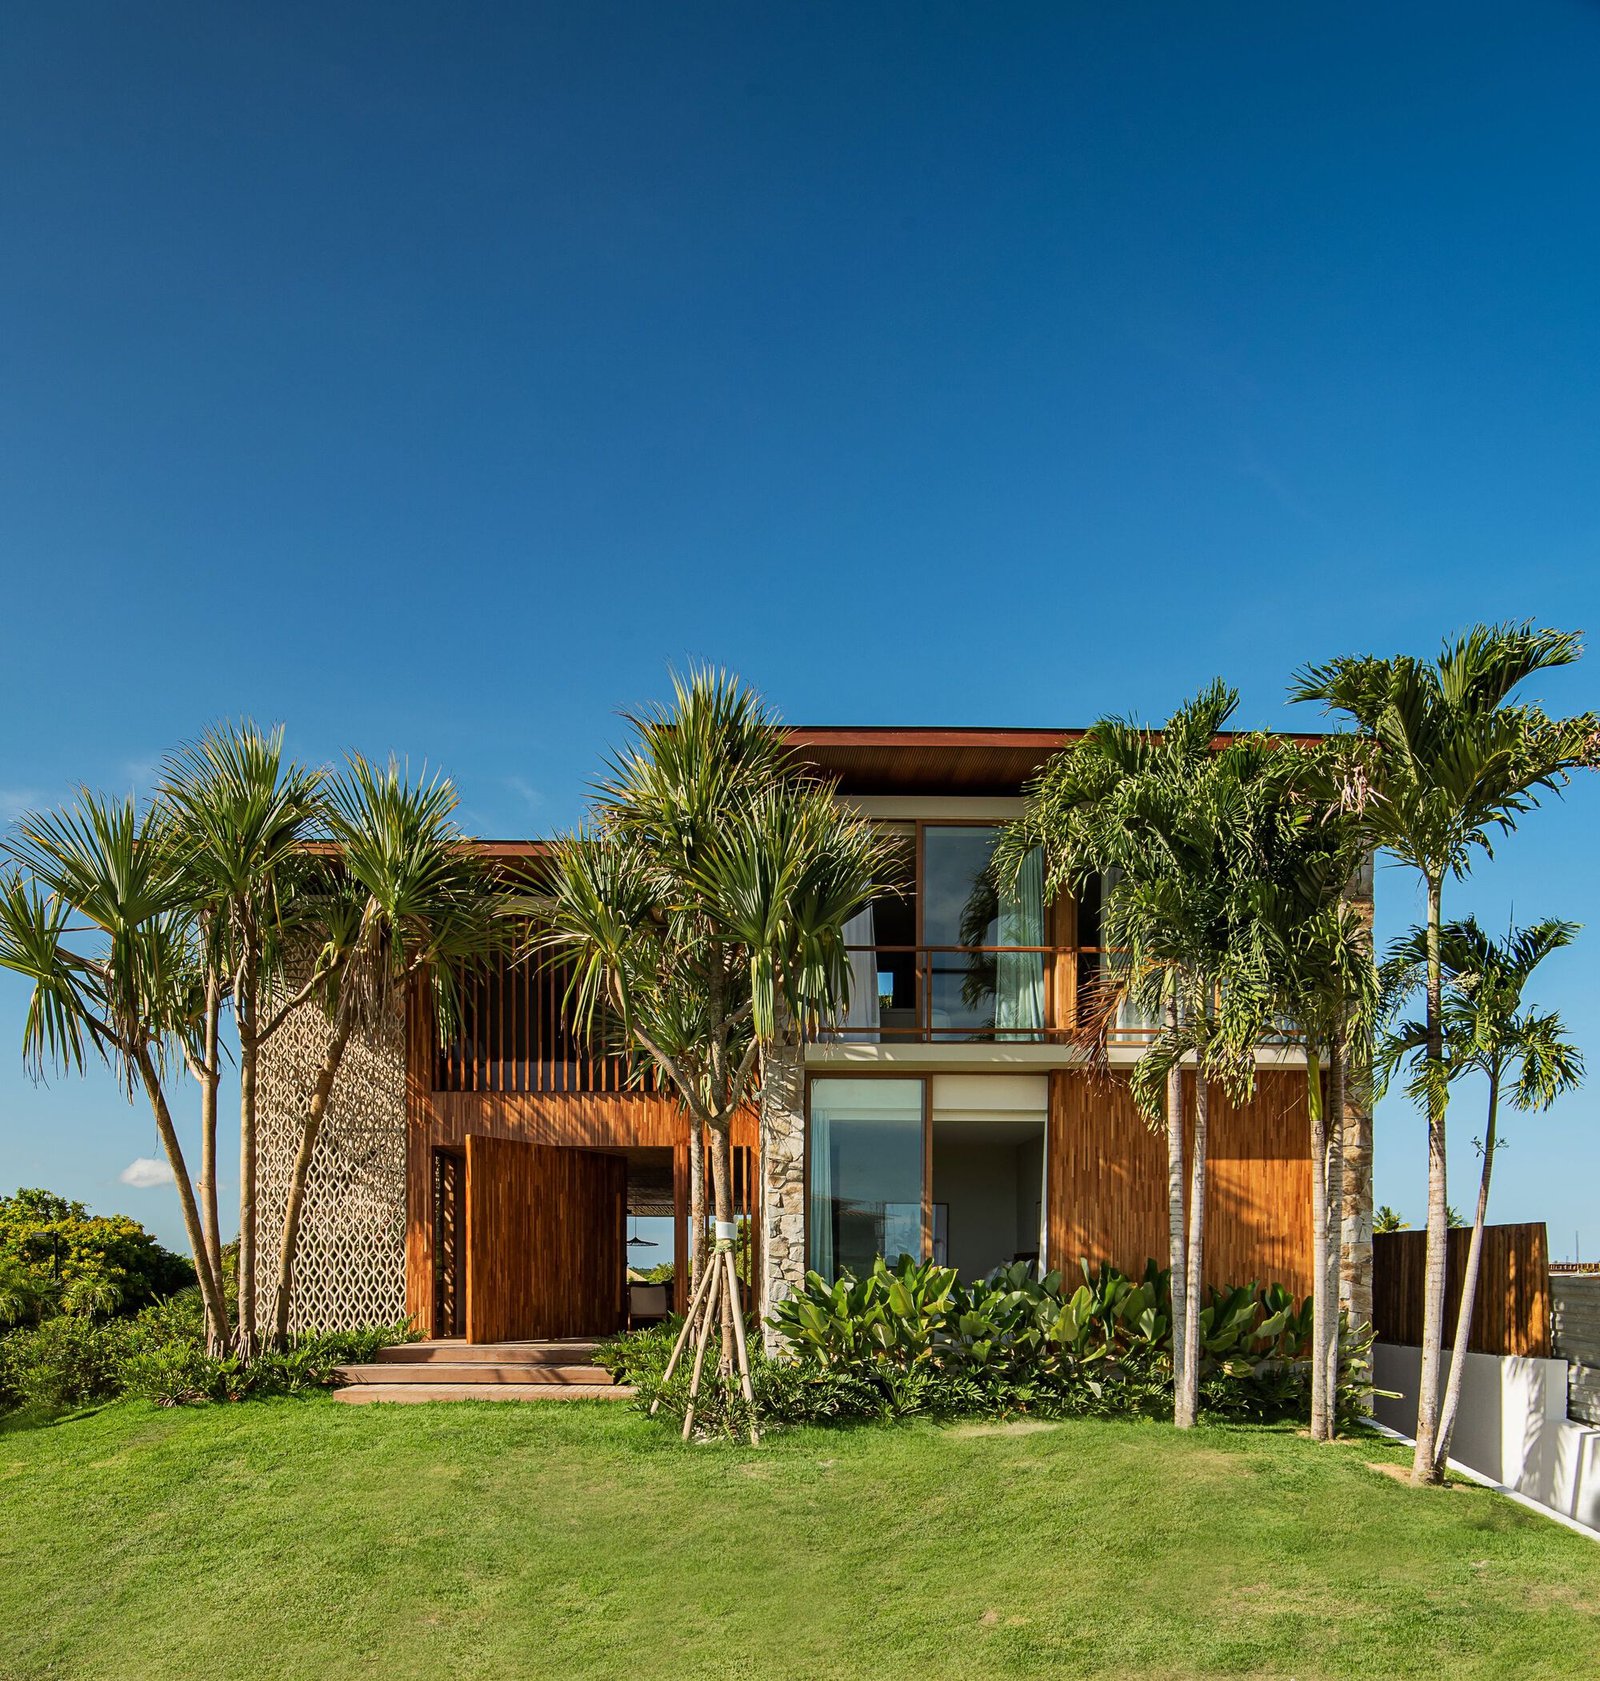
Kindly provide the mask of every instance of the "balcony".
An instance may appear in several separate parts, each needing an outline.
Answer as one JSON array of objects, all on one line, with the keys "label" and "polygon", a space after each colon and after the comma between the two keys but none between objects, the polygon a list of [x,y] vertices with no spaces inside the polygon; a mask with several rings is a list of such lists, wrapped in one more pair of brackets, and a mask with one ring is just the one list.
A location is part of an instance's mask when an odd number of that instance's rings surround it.
[{"label": "balcony", "polygon": [[854,978],[854,1003],[845,1019],[817,1034],[821,1040],[849,1043],[919,1043],[964,1042],[1031,1043],[1062,1042],[1070,1037],[1072,987],[1064,985],[1076,958],[1070,949],[1045,946],[877,945],[847,947]]}]

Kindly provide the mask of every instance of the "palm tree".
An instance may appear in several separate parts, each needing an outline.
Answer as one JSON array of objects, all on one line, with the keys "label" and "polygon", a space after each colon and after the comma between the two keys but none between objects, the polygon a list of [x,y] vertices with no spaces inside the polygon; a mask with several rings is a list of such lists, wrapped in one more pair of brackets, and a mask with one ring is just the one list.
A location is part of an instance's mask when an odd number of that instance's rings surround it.
[{"label": "palm tree", "polygon": [[1561,789],[1573,768],[1595,764],[1600,724],[1593,715],[1553,719],[1537,706],[1510,702],[1517,687],[1534,673],[1575,662],[1582,650],[1577,634],[1523,624],[1473,628],[1430,661],[1411,658],[1348,657],[1303,669],[1290,689],[1293,700],[1317,701],[1352,720],[1357,732],[1345,757],[1345,801],[1362,818],[1371,841],[1420,873],[1427,893],[1426,1054],[1434,1069],[1428,1083],[1429,1209],[1422,1362],[1413,1481],[1436,1481],[1446,1257],[1446,1082],[1442,1076],[1442,973],[1439,943],[1444,878],[1465,876],[1477,847],[1490,854],[1495,833],[1509,833],[1545,792]]},{"label": "palm tree", "polygon": [[416,979],[427,975],[433,990],[436,1022],[445,1034],[457,1015],[456,980],[462,966],[484,956],[498,944],[505,924],[496,914],[505,907],[480,860],[471,853],[454,819],[458,799],[452,782],[440,776],[413,784],[393,759],[381,771],[354,754],[344,775],[325,789],[326,830],[336,854],[322,865],[318,882],[305,884],[298,922],[304,943],[314,946],[308,974],[274,1010],[273,1021],[308,998],[318,999],[328,1019],[328,1034],[301,1122],[278,1248],[273,1334],[280,1347],[288,1338],[293,1304],[294,1268],[309,1172],[339,1070],[352,1035],[389,1017]]},{"label": "palm tree", "polygon": [[1305,845],[1288,881],[1260,899],[1256,932],[1264,947],[1265,995],[1277,1020],[1295,1028],[1304,1046],[1311,1177],[1313,1312],[1311,1406],[1312,1439],[1330,1441],[1335,1433],[1340,1312],[1338,1274],[1343,1201],[1343,1115],[1353,1051],[1369,1039],[1377,992],[1369,934],[1363,920],[1342,893],[1360,854],[1346,833],[1320,822],[1302,832]]},{"label": "palm tree", "polygon": [[[1228,959],[1231,895],[1245,852],[1252,800],[1271,750],[1259,737],[1240,738],[1218,751],[1215,743],[1237,708],[1238,695],[1218,681],[1177,711],[1159,732],[1116,718],[1101,719],[1076,745],[1051,759],[1027,790],[1027,810],[1005,833],[996,851],[996,876],[1012,883],[1031,849],[1043,848],[1046,896],[1079,895],[1095,876],[1102,884],[1102,946],[1114,954],[1103,965],[1087,1028],[1093,1046],[1103,1050],[1121,1007],[1129,1004],[1161,1025],[1129,1081],[1136,1102],[1151,1122],[1164,1116],[1168,1151],[1168,1217],[1173,1322],[1174,1422],[1191,1426],[1197,1414],[1209,1081],[1217,1076],[1239,1089],[1252,1078],[1254,1046],[1240,1026],[1240,994],[1218,984]],[[1195,1059],[1196,1123],[1189,1158],[1186,1211],[1183,1069],[1186,1058]]]},{"label": "palm tree", "polygon": [[1373,1226],[1374,1232],[1380,1234],[1394,1233],[1409,1229],[1409,1223],[1390,1205],[1385,1204],[1379,1206],[1374,1215]]},{"label": "palm tree", "polygon": [[212,1261],[195,1187],[175,1128],[163,1081],[174,1054],[195,1049],[203,1011],[196,929],[189,907],[170,814],[157,805],[140,812],[132,798],[110,800],[85,790],[60,813],[26,816],[7,848],[17,867],[0,876],[0,964],[29,979],[33,987],[24,1027],[23,1058],[38,1077],[49,1067],[79,1073],[93,1054],[113,1068],[129,1099],[142,1087],[173,1176],[211,1337],[225,1336],[228,1318],[220,1270]]},{"label": "palm tree", "polygon": [[780,725],[757,696],[728,675],[700,671],[674,681],[674,705],[631,718],[635,743],[613,762],[596,792],[591,825],[553,844],[548,897],[536,904],[538,948],[567,969],[578,1017],[591,1032],[610,1027],[635,1057],[635,1078],[654,1077],[676,1092],[690,1118],[691,1159],[701,1136],[709,1139],[716,1242],[709,1264],[704,1252],[703,1213],[691,1206],[693,1273],[688,1328],[698,1308],[707,1324],[721,1314],[720,1373],[730,1375],[736,1346],[744,1365],[737,1279],[722,1260],[735,1240],[729,1136],[733,1114],[751,1097],[763,1050],[779,1038],[786,1012],[802,1020],[835,1015],[848,998],[849,967],[842,926],[870,897],[886,845],[866,821],[835,805],[828,785],[803,775],[782,745]]},{"label": "palm tree", "polygon": [[262,1050],[309,993],[304,991],[264,1013],[262,1003],[287,944],[286,925],[295,915],[295,893],[308,868],[304,844],[319,813],[319,775],[284,759],[282,727],[264,733],[249,721],[217,726],[167,758],[157,798],[171,811],[187,897],[197,920],[204,989],[203,1030],[188,1059],[202,1091],[202,1175],[207,1243],[220,1274],[220,1246],[215,1185],[215,1138],[220,1067],[218,1023],[224,995],[231,999],[239,1046],[240,1108],[240,1186],[238,1276],[238,1347],[247,1360],[258,1347],[257,1086]]},{"label": "palm tree", "polygon": [[[1523,1008],[1523,994],[1536,968],[1552,952],[1572,943],[1577,925],[1549,919],[1494,941],[1472,917],[1441,928],[1438,946],[1444,981],[1441,1024],[1446,1078],[1452,1083],[1467,1074],[1479,1074],[1487,1081],[1487,1108],[1479,1189],[1435,1451],[1440,1471],[1448,1458],[1464,1372],[1480,1263],[1502,1094],[1519,1112],[1543,1111],[1583,1080],[1583,1061],[1557,1013]],[[1405,1020],[1386,1036],[1379,1064],[1379,1076],[1387,1081],[1404,1062],[1412,1066],[1411,1095],[1427,1101],[1432,1076],[1427,1021]],[[1386,993],[1396,1002],[1426,982],[1428,951],[1427,930],[1417,929],[1396,946],[1385,966]]]}]

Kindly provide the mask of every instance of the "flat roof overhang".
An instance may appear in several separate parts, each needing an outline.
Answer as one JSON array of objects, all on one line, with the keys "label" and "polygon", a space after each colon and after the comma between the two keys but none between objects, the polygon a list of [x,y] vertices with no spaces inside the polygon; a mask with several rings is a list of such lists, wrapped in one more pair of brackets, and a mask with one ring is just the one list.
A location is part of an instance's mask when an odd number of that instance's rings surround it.
[{"label": "flat roof overhang", "polygon": [[[840,793],[857,795],[936,794],[959,796],[1016,796],[1053,754],[1086,736],[1085,728],[1036,728],[797,726],[786,730],[785,739],[800,761],[838,782]],[[1325,739],[1321,734],[1273,732],[1277,740],[1307,744]],[[1218,747],[1246,732],[1230,732],[1217,738]]]}]

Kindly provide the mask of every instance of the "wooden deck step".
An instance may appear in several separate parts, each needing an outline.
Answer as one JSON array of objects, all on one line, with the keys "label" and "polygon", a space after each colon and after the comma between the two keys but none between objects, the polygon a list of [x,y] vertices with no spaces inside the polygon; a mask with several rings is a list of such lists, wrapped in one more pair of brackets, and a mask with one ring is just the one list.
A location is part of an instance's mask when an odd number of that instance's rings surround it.
[{"label": "wooden deck step", "polygon": [[334,1396],[343,1403],[514,1400],[628,1399],[634,1391],[614,1383],[609,1373],[592,1361],[596,1343],[592,1338],[469,1344],[459,1339],[438,1339],[382,1347],[371,1361],[337,1368],[344,1385]]},{"label": "wooden deck step", "polygon": [[356,1384],[333,1391],[334,1399],[345,1404],[450,1402],[479,1400],[540,1402],[578,1400],[627,1400],[634,1394],[632,1387],[608,1383],[602,1384],[549,1384],[402,1383]]},{"label": "wooden deck step", "polygon": [[379,1349],[374,1359],[379,1363],[403,1365],[462,1364],[512,1365],[590,1365],[597,1343],[590,1338],[558,1341],[529,1341],[470,1344],[458,1339],[440,1339],[392,1345]]},{"label": "wooden deck step", "polygon": [[542,1362],[499,1363],[438,1361],[423,1363],[388,1362],[340,1366],[336,1371],[347,1383],[392,1385],[471,1384],[609,1385],[613,1379],[605,1369],[590,1363],[564,1365]]}]

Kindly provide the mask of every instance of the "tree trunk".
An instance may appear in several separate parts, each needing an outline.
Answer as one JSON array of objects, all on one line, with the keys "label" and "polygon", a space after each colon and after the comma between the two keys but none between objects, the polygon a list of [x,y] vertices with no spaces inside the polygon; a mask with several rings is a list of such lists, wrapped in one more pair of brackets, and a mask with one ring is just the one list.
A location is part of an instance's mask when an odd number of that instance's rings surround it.
[{"label": "tree trunk", "polygon": [[1329,1309],[1331,1305],[1326,1287],[1328,1272],[1328,1245],[1327,1124],[1320,1064],[1320,1047],[1308,1039],[1306,1046],[1306,1068],[1310,1145],[1313,1255],[1311,1273],[1313,1296],[1312,1360],[1310,1410],[1310,1430],[1313,1441],[1328,1441],[1326,1366]]},{"label": "tree trunk", "polygon": [[198,1187],[205,1247],[223,1302],[223,1318],[214,1322],[208,1308],[206,1328],[208,1351],[213,1357],[221,1357],[231,1343],[231,1329],[226,1310],[216,1166],[216,1148],[220,1082],[219,1029],[222,990],[215,970],[208,974],[201,1067],[197,1072],[201,1088],[201,1163]]},{"label": "tree trunk", "polygon": [[1175,1386],[1175,1421],[1181,1428],[1193,1425],[1197,1420],[1200,1361],[1202,1280],[1209,1096],[1209,1085],[1202,1066],[1195,1070],[1195,1117],[1189,1169],[1189,1205],[1185,1283],[1185,1311],[1182,1331],[1184,1348],[1182,1386]]},{"label": "tree trunk", "polygon": [[273,1334],[277,1347],[287,1347],[292,1304],[294,1265],[307,1182],[315,1147],[331,1096],[334,1082],[353,1028],[353,1020],[341,1010],[342,1019],[336,1027],[319,1066],[302,1130],[289,1186],[280,1243]]},{"label": "tree trunk", "polygon": [[[238,1346],[242,1359],[253,1360],[258,1348],[256,1296],[257,1250],[257,1080],[259,1060],[258,1025],[258,967],[254,955],[247,955],[241,967],[235,1005],[240,1043],[240,1223],[238,1261]],[[247,929],[244,936],[247,941],[253,937]]]},{"label": "tree trunk", "polygon": [[1466,1364],[1481,1256],[1496,1139],[1499,1080],[1499,1069],[1495,1068],[1490,1077],[1487,1126],[1477,1205],[1465,1267],[1449,1372],[1441,1412],[1435,1458],[1436,1473],[1442,1477],[1448,1459]]},{"label": "tree trunk", "polygon": [[213,1271],[207,1250],[199,1206],[162,1086],[148,1046],[144,1044],[132,1055],[153,1112],[157,1130],[178,1190],[181,1212],[207,1317],[214,1323],[227,1324],[227,1314],[219,1275]]},{"label": "tree trunk", "polygon": [[1441,885],[1438,877],[1428,880],[1427,930],[1426,1030],[1429,1080],[1427,1093],[1429,1181],[1423,1330],[1412,1482],[1419,1485],[1440,1482],[1442,1474],[1437,1451],[1448,1241],[1446,1136],[1447,1095],[1443,1082],[1442,999],[1442,970],[1440,949]]},{"label": "tree trunk", "polygon": [[[725,1249],[731,1252],[735,1240],[733,1235],[735,1227],[731,1189],[731,1157],[727,1116],[720,1116],[711,1128],[711,1153],[714,1211],[716,1226],[715,1253],[718,1257]],[[733,1286],[731,1281],[729,1287],[720,1292],[721,1345],[719,1351],[718,1372],[725,1380],[734,1370],[734,1315]]]},{"label": "tree trunk", "polygon": [[[1193,1421],[1179,1417],[1179,1398],[1185,1394],[1186,1372],[1184,1334],[1187,1296],[1184,1191],[1185,1170],[1183,1080],[1181,1065],[1175,1065],[1168,1076],[1166,1094],[1168,1161],[1169,1247],[1172,1355],[1174,1390],[1174,1423],[1183,1428]],[[1178,1026],[1178,1004],[1170,992],[1163,1010],[1168,1031],[1175,1034]]]},{"label": "tree trunk", "polygon": [[690,1295],[698,1287],[704,1274],[707,1214],[704,1130],[698,1118],[691,1112],[689,1119],[688,1155],[689,1175],[689,1231]]},{"label": "tree trunk", "polygon": [[1325,1270],[1318,1287],[1328,1306],[1323,1359],[1324,1411],[1329,1441],[1338,1436],[1338,1384],[1341,1319],[1340,1276],[1343,1247],[1345,1057],[1341,1034],[1330,1049],[1328,1100],[1325,1124],[1326,1142],[1327,1253]]}]

